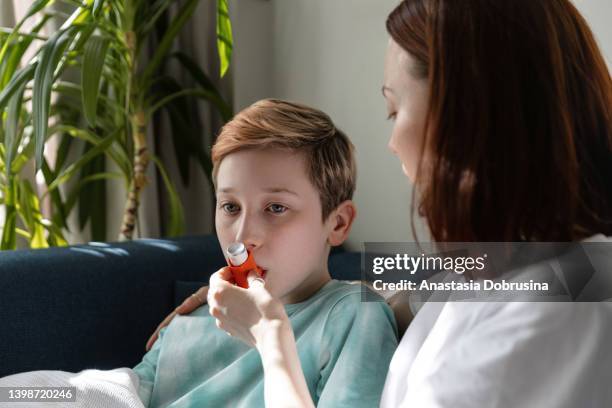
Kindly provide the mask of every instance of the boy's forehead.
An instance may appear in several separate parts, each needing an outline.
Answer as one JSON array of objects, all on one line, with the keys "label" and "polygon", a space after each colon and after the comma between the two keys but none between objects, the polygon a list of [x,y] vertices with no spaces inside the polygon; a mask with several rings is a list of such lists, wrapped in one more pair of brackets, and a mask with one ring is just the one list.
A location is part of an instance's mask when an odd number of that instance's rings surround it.
[{"label": "boy's forehead", "polygon": [[229,154],[220,162],[217,177],[217,193],[225,192],[230,193],[246,187],[253,188],[264,192],[297,194],[310,183],[306,165],[305,155],[299,152],[277,149],[268,149],[266,150],[243,150]]}]

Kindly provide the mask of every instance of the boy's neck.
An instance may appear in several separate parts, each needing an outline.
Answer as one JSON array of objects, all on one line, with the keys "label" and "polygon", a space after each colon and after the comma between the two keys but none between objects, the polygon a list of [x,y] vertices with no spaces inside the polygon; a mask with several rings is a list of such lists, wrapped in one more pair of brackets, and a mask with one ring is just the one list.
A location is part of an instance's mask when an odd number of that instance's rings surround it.
[{"label": "boy's neck", "polygon": [[326,267],[325,270],[310,276],[294,290],[281,298],[281,302],[285,305],[303,302],[312,296],[317,292],[327,283],[332,279]]}]

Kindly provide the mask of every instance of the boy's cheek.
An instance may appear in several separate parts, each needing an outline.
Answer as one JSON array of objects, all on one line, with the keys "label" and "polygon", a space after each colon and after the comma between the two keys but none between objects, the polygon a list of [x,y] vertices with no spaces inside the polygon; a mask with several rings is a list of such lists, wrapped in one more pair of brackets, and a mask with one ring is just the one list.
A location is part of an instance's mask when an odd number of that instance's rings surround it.
[{"label": "boy's cheek", "polygon": [[273,296],[279,298],[284,296],[296,287],[296,281],[299,281],[298,276],[294,276],[299,274],[295,269],[291,270],[291,269],[281,267],[274,270],[266,276],[266,288]]},{"label": "boy's cheek", "polygon": [[216,231],[220,246],[224,254],[226,249],[230,244],[234,242],[234,241],[231,237],[231,233],[228,229],[223,227],[224,226],[216,225]]},{"label": "boy's cheek", "polygon": [[[224,219],[222,215],[217,213],[215,219],[215,229],[220,241],[225,238],[228,238],[232,233],[232,224],[226,219]],[[230,243],[225,242],[228,244]]]}]

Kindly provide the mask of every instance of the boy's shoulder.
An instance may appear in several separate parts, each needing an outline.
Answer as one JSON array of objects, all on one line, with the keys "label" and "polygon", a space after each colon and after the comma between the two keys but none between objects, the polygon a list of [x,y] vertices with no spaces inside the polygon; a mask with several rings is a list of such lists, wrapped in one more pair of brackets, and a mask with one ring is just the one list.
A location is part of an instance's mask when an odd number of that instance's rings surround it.
[{"label": "boy's shoulder", "polygon": [[377,298],[375,300],[382,300],[382,298],[377,295],[366,285],[359,281],[350,281],[336,280],[332,279],[305,301],[305,303],[322,302],[328,303],[329,302],[333,303],[339,301],[354,303],[355,302],[359,302],[366,292],[363,291],[368,291],[368,297],[372,296]]},{"label": "boy's shoulder", "polygon": [[323,323],[323,332],[329,335],[336,335],[340,332],[344,332],[352,330],[359,332],[363,335],[384,336],[386,332],[389,337],[396,338],[397,334],[396,322],[392,310],[385,300],[367,285],[361,282],[343,281],[333,280],[324,288],[326,292],[322,298],[323,303],[317,308]]},{"label": "boy's shoulder", "polygon": [[315,304],[320,311],[327,310],[328,314],[339,313],[356,313],[360,310],[375,310],[381,313],[386,314],[391,311],[389,307],[381,296],[376,293],[369,287],[358,281],[348,281],[332,280],[310,298],[307,302],[311,304]]},{"label": "boy's shoulder", "polygon": [[367,299],[375,301],[384,301],[384,299],[375,292],[368,286],[360,281],[331,280],[321,291],[324,292],[328,292],[326,294],[329,299],[351,303],[358,303],[367,297]]}]

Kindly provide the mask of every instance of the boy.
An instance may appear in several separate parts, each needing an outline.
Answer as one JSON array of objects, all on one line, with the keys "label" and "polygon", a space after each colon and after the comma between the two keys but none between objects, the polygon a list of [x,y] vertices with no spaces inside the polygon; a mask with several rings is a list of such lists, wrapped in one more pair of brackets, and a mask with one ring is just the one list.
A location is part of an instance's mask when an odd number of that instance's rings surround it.
[{"label": "boy", "polygon": [[[389,363],[397,343],[395,322],[391,310],[384,302],[361,302],[361,286],[331,280],[327,267],[330,246],[340,245],[346,238],[355,215],[355,208],[351,201],[356,175],[352,144],[324,113],[298,104],[275,100],[262,100],[245,109],[223,128],[213,149],[213,177],[217,193],[216,229],[222,249],[239,240],[251,250],[257,263],[265,272],[266,289],[283,302],[294,332],[301,364],[311,396],[316,405],[334,407],[374,407],[378,405]],[[205,306],[186,316],[178,316],[163,330],[153,348],[134,369],[140,378],[139,394],[146,407],[264,407],[264,374],[258,352],[216,327],[215,320]]]}]

